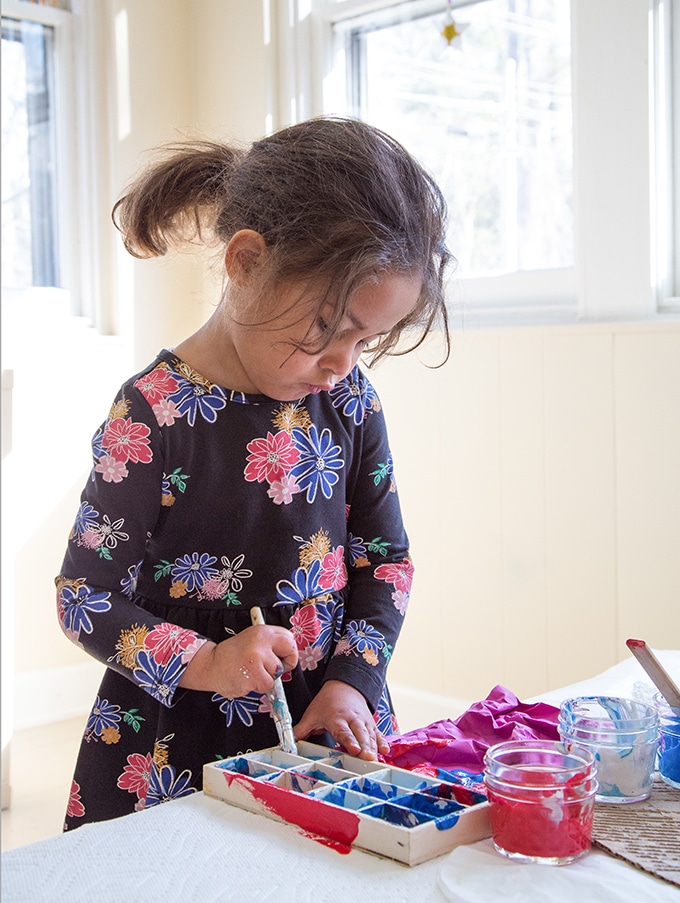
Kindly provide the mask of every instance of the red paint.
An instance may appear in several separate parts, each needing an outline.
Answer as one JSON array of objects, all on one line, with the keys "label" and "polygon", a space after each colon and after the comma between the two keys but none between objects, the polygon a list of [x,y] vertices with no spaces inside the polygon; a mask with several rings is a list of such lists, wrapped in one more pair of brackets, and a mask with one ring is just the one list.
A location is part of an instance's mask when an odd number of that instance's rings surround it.
[{"label": "red paint", "polygon": [[629,647],[633,647],[642,648],[646,646],[646,642],[642,640],[634,639],[628,639],[625,644]]},{"label": "red paint", "polygon": [[230,787],[235,783],[243,788],[268,811],[282,820],[302,828],[305,833],[342,853],[349,851],[358,834],[360,821],[358,814],[266,782],[261,782],[247,776],[224,772],[225,779]]},{"label": "red paint", "polygon": [[505,851],[530,857],[553,858],[576,858],[590,849],[594,811],[594,798],[579,799],[577,793],[565,794],[565,799],[559,799],[547,792],[542,800],[535,792],[514,788],[511,799],[500,795],[489,787],[487,791],[490,805],[490,817],[494,842]]}]

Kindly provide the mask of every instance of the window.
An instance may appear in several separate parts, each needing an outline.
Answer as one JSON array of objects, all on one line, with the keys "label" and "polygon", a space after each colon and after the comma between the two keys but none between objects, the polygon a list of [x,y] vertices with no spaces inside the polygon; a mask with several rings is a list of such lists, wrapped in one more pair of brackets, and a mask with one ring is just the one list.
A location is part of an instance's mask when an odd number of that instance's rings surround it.
[{"label": "window", "polygon": [[45,24],[2,16],[2,23],[2,274],[3,287],[60,286],[56,183],[57,155],[55,124],[54,50],[54,27]]},{"label": "window", "polygon": [[[451,240],[464,263],[467,277],[491,276],[523,270],[553,269],[573,266],[571,91],[569,0],[488,0],[456,10],[456,18],[442,14],[442,7],[405,18],[403,5],[335,24],[336,45],[346,61],[352,114],[380,127],[403,142],[432,173],[445,194],[449,208]],[[444,33],[447,25],[462,32],[449,44]]]},{"label": "window", "polygon": [[[659,78],[650,92],[650,58],[658,64],[660,43],[653,40],[652,15],[662,6],[669,24],[672,0],[446,0],[266,0],[278,61],[271,73],[290,73],[285,85],[272,79],[272,129],[319,113],[358,114],[389,130],[421,158],[445,189],[453,216],[449,243],[460,264],[448,287],[453,313],[463,307],[474,325],[649,318],[680,309],[673,299],[662,301],[654,283],[663,236],[672,252],[664,253],[664,267],[677,256],[679,211],[668,213],[669,181],[673,174],[673,147],[665,141],[665,195],[652,162],[660,141],[658,99],[663,89]],[[451,48],[441,42],[448,7],[455,23],[468,26]],[[399,63],[389,71],[385,55],[396,50]],[[440,54],[456,75],[443,78]],[[676,14],[674,45],[676,63],[679,56]],[[652,122],[652,98],[657,97],[657,110]],[[678,208],[678,176],[673,183]],[[649,194],[654,176],[659,187]],[[667,132],[673,117],[666,113]]]},{"label": "window", "polygon": [[680,148],[680,10],[674,9],[671,0],[653,0],[652,21],[653,94],[654,98],[653,112],[653,232],[656,249],[654,260],[657,298],[660,309],[671,312],[680,310],[680,170],[678,161]]},{"label": "window", "polygon": [[2,0],[2,277],[3,307],[19,310],[36,303],[88,321],[105,335],[116,331],[112,274],[103,271],[111,263],[102,229],[108,230],[109,88],[107,16],[107,4],[82,0]]}]

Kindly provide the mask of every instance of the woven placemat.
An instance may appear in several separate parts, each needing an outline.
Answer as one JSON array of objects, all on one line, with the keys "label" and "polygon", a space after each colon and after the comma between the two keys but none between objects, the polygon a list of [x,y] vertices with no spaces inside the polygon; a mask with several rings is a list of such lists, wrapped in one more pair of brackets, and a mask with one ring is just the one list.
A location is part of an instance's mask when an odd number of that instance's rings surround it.
[{"label": "woven placemat", "polygon": [[593,831],[593,845],[655,876],[680,887],[680,790],[672,788],[663,782],[657,773],[650,798],[639,803],[623,804],[596,803]]}]

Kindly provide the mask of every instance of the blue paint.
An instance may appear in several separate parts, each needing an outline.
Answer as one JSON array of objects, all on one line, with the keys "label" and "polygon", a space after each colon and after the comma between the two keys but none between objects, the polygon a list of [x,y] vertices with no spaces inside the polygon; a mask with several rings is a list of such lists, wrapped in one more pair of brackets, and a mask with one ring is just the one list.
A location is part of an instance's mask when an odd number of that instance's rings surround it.
[{"label": "blue paint", "polygon": [[365,794],[379,800],[387,800],[395,797],[404,791],[393,785],[375,781],[365,776],[361,776],[353,780],[348,781],[345,786],[349,789]]},{"label": "blue paint", "polygon": [[391,824],[403,827],[410,828],[432,821],[432,819],[425,815],[390,803],[381,803],[363,810],[362,814],[385,821]]},{"label": "blue paint", "polygon": [[258,778],[264,776],[271,776],[268,768],[257,762],[243,757],[228,759],[223,761],[218,764],[219,768],[238,774],[247,775]]},{"label": "blue paint", "polygon": [[434,821],[438,830],[446,830],[457,823],[461,812],[466,807],[454,801],[425,795],[418,793],[397,797],[392,803],[407,808],[412,812],[421,814]]},{"label": "blue paint", "polygon": [[657,763],[660,774],[665,782],[674,787],[680,789],[680,718],[662,718]]}]

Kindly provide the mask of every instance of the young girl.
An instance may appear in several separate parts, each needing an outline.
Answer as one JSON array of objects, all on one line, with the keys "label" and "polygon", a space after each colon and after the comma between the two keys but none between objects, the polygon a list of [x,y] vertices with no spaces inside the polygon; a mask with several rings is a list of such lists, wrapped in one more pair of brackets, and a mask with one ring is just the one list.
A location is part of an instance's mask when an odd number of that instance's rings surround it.
[{"label": "young girl", "polygon": [[[93,441],[94,466],[85,488],[57,583],[59,620],[67,636],[108,667],[84,732],[67,812],[66,829],[124,814],[200,790],[203,763],[278,743],[267,692],[281,674],[296,733],[370,759],[389,750],[383,735],[396,729],[384,677],[406,610],[413,571],[393,477],[392,464],[380,402],[356,361],[367,350],[376,358],[417,346],[434,326],[442,325],[448,354],[448,328],[441,284],[449,256],[444,243],[445,204],[434,182],[395,140],[360,121],[320,117],[283,130],[243,151],[210,142],[176,146],[141,175],[113,210],[128,251],[138,257],[162,256],[172,244],[212,233],[223,243],[227,288],[205,326],[124,383]],[[266,623],[252,627],[250,609],[260,606]]]}]

